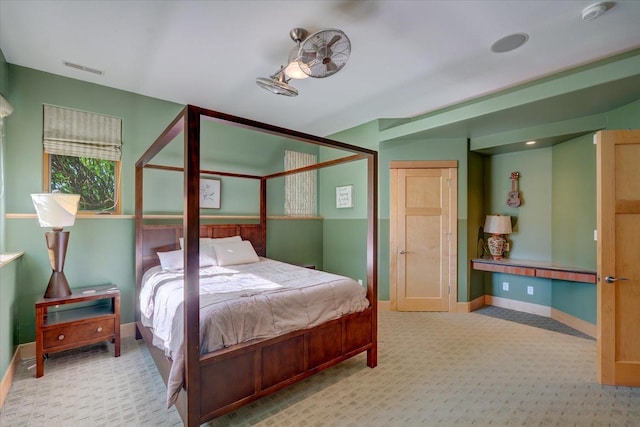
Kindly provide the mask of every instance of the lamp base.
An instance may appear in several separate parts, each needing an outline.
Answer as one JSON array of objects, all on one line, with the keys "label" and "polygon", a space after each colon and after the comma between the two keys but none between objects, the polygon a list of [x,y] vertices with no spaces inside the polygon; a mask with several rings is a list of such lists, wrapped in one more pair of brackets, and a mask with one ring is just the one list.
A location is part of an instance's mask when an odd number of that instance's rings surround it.
[{"label": "lamp base", "polygon": [[63,272],[53,271],[49,281],[48,286],[44,295],[45,298],[58,298],[68,296],[72,294],[72,292],[70,288],[67,280]]},{"label": "lamp base", "polygon": [[487,241],[489,249],[491,255],[493,260],[499,260],[503,258],[504,249],[505,249],[507,241],[502,235],[497,234],[493,234],[493,235],[489,237]]}]

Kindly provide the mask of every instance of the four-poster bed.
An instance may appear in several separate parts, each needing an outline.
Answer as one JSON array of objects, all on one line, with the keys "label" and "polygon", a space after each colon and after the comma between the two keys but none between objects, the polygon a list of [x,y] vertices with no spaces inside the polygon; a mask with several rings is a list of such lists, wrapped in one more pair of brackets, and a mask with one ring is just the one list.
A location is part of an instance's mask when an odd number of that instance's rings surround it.
[{"label": "four-poster bed", "polygon": [[[377,366],[377,152],[370,150],[189,105],[185,107],[136,163],[135,181],[136,265],[136,300],[139,305],[143,274],[160,263],[157,253],[179,250],[182,237],[183,258],[183,322],[184,333],[182,351],[171,361],[163,350],[153,345],[154,330],[143,324],[140,307],[136,311],[136,337],[144,339],[168,388],[175,387],[176,378],[171,364],[182,364],[184,375],[180,375],[175,404],[186,426],[194,426],[224,414],[365,351],[369,368]],[[367,267],[366,306],[327,321],[273,337],[256,339],[201,354],[201,299],[200,260],[201,238],[222,238],[236,236],[251,243],[257,255],[266,257],[267,220],[266,211],[267,181],[273,178],[348,162],[357,160],[367,161]],[[202,119],[285,137],[303,142],[342,150],[353,153],[346,157],[298,169],[264,176],[258,176],[200,169],[200,135]],[[199,204],[199,178],[204,173],[240,178],[257,179],[260,183],[260,207],[259,222],[247,224],[211,224],[201,222]],[[180,224],[150,224],[145,219],[143,205],[143,169],[184,171],[184,213]],[[181,132],[184,137],[184,168],[150,164],[151,160]]]}]

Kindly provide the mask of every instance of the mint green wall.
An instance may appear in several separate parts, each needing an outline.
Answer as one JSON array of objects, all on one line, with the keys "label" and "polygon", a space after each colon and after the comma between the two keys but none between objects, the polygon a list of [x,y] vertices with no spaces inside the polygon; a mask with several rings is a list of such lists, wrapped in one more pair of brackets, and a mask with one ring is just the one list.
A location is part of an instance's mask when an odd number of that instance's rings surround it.
[{"label": "mint green wall", "polygon": [[[483,204],[484,198],[484,156],[473,152],[469,152],[468,163],[469,165],[467,187],[468,185],[468,221],[467,244],[467,258],[470,259],[476,258],[482,255],[482,248],[479,249],[479,228],[484,225],[485,211]],[[465,301],[472,301],[477,298],[482,297],[485,293],[483,283],[483,272],[469,268],[467,281],[468,293],[468,297]],[[465,300],[459,297],[460,302]],[[460,287],[464,286],[461,282]]]},{"label": "mint green wall", "polygon": [[[363,285],[367,283],[366,271],[367,223],[365,220],[344,219],[325,219],[323,229],[323,239],[325,239],[325,247],[323,251],[323,269],[327,271],[348,276],[358,280],[362,280]],[[378,299],[383,299],[380,295]]]},{"label": "mint green wall", "polygon": [[11,182],[6,195],[6,208],[8,213],[35,213],[29,194],[42,191],[42,104],[46,103],[123,118],[122,177],[122,209],[125,214],[133,213],[134,197],[133,177],[134,173],[134,163],[181,109],[180,105],[80,81],[9,64],[10,98],[14,108],[11,124],[7,130],[7,158],[12,160],[6,165],[8,174],[7,181]]},{"label": "mint green wall", "polygon": [[6,97],[8,93],[8,64],[1,49],[0,50],[0,94]]},{"label": "mint green wall", "polygon": [[[463,139],[417,140],[397,141],[381,144],[376,148],[379,131],[377,122],[370,122],[331,136],[331,138],[351,144],[379,150],[379,177],[378,270],[378,300],[390,300],[389,254],[389,197],[390,181],[389,162],[399,160],[458,160],[458,221],[457,225],[458,237],[458,301],[467,301],[468,296],[467,277],[468,272],[467,251],[467,170],[467,141]],[[321,172],[321,193],[320,212],[324,219],[324,241],[323,260],[325,269],[360,279],[366,277],[366,180],[366,162],[357,162],[352,164],[329,168]],[[354,184],[354,209],[335,209],[335,186]],[[325,160],[336,157],[334,151],[322,157]]]},{"label": "mint green wall", "polygon": [[[543,261],[595,270],[597,266],[597,250],[593,235],[596,225],[596,150],[591,133],[549,148],[490,156],[485,159],[485,206],[486,212],[508,214],[517,217],[517,224],[509,238],[512,243],[511,258]],[[529,278],[498,274],[484,274],[484,290],[486,294],[549,306],[583,320],[596,324],[596,284]],[[607,113],[607,129],[640,128],[640,100]],[[503,203],[510,188],[509,171],[521,171],[520,186],[523,203],[520,208],[509,208]],[[535,285],[535,293],[533,297],[526,294],[526,285]],[[502,281],[510,281],[510,290],[506,292],[502,290]]]},{"label": "mint green wall", "polygon": [[[42,104],[47,103],[123,118],[122,202],[123,214],[132,214],[134,206],[134,163],[183,107],[177,104],[9,64],[7,68],[9,85],[8,96],[15,110],[7,127],[6,164],[7,191],[3,199],[8,214],[35,214],[29,194],[42,191]],[[134,321],[134,221],[130,218],[100,218],[78,218],[74,226],[68,229],[71,233],[65,266],[65,273],[72,287],[110,282],[118,285],[122,293],[122,323]],[[19,264],[16,296],[5,294],[4,286],[0,291],[2,300],[12,297],[17,311],[18,338],[12,344],[34,341],[34,300],[42,295],[51,272],[42,229],[35,218],[4,218],[6,225],[2,238],[6,240],[6,251],[25,251]],[[294,144],[269,136],[257,148],[249,139],[257,136],[239,136],[206,122],[203,127],[203,138],[219,152],[226,150],[237,154],[238,162],[234,173],[282,170],[284,148],[318,152],[315,146]],[[317,221],[271,221],[269,235],[287,236],[282,240],[270,239],[268,250],[279,256],[291,250],[290,261],[322,265],[322,225]],[[180,212],[182,208],[182,182],[180,173],[147,171],[145,175],[145,212]],[[215,214],[244,215],[258,215],[259,181],[222,177],[221,207]],[[180,136],[160,156],[158,164],[179,164],[182,153]],[[275,199],[272,210],[281,214],[283,202],[282,180],[270,186],[269,197]],[[202,156],[202,169],[216,169],[215,152],[213,157]],[[3,338],[10,333],[10,325],[0,324]],[[253,193],[257,196],[250,203],[246,197]],[[256,158],[260,164],[242,163]]]},{"label": "mint green wall", "polygon": [[267,222],[267,253],[269,257],[293,264],[300,265],[313,265],[319,269],[323,269],[323,249],[321,244],[323,237],[323,222],[320,218],[316,219],[283,219],[269,219]]},{"label": "mint green wall", "polygon": [[597,228],[596,207],[596,147],[593,143],[593,135],[588,135],[560,144],[553,147],[552,172],[553,182],[551,203],[552,207],[552,258],[554,263],[567,265],[595,270],[597,266],[596,258],[597,250],[593,231]]},{"label": "mint green wall", "polygon": [[597,287],[595,284],[554,280],[552,284],[552,302],[551,306],[555,309],[579,318],[593,324],[597,324]]},{"label": "mint green wall", "polygon": [[[591,136],[586,136],[551,147],[490,156],[485,159],[485,212],[511,215],[515,222],[514,231],[509,237],[511,244],[510,258],[563,264],[595,270],[595,243],[592,238],[595,225],[595,152]],[[511,275],[486,273],[484,277],[484,289],[486,294],[555,308],[573,316],[594,323],[596,310],[595,285]],[[520,207],[511,208],[506,205],[507,195],[511,188],[510,174],[513,170],[520,172],[519,187],[522,203]],[[527,286],[534,286],[534,296],[526,293]],[[501,284],[509,281],[509,291],[504,291]]]},{"label": "mint green wall", "polygon": [[[319,215],[323,217],[323,270],[348,276],[367,284],[367,264],[366,260],[367,240],[367,160],[361,160],[325,168],[319,171]],[[353,145],[373,149],[377,146],[377,122],[371,122],[329,137],[333,139]],[[352,199],[354,208],[336,208],[336,186],[353,185]],[[320,162],[349,156],[354,153],[341,150],[320,148]],[[379,289],[382,275],[381,271],[383,262],[379,261],[378,282]]]},{"label": "mint green wall", "polygon": [[[6,178],[8,185],[5,197],[6,213],[35,213],[29,194],[42,191],[42,104],[46,103],[120,117],[123,121],[122,200],[123,213],[132,214],[134,201],[133,186],[134,162],[182,107],[179,105],[9,64],[9,96],[14,109],[6,134]],[[79,218],[69,230],[71,234],[65,265],[65,273],[72,287],[109,282],[117,284],[122,291],[122,321],[126,323],[134,320],[134,262],[133,219],[89,219]],[[44,238],[44,231],[34,219],[6,219],[6,250],[25,252],[20,267],[20,279],[17,304],[19,317],[19,343],[34,341],[34,300],[42,294],[51,273]]]},{"label": "mint green wall", "polygon": [[607,129],[636,129],[640,128],[640,100],[617,109],[610,111],[607,115],[607,122],[608,124]]},{"label": "mint green wall", "polygon": [[[468,160],[467,141],[463,139],[434,139],[432,140],[418,140],[396,141],[381,144],[379,152],[379,177],[380,227],[381,231],[380,248],[380,264],[385,266],[384,277],[381,268],[379,286],[379,300],[389,300],[389,272],[388,267],[390,256],[389,248],[390,176],[389,165],[391,161],[414,160],[458,160],[458,210],[457,214],[458,250],[458,301],[468,301],[467,274],[468,267],[467,254],[467,210],[468,192],[467,188],[468,178]],[[384,234],[386,240],[381,240]]]},{"label": "mint green wall", "polygon": [[[113,283],[119,286],[121,293],[121,319],[124,324],[134,320],[134,221],[130,219],[99,219],[79,218],[70,229],[70,237],[64,271],[72,288],[107,283]],[[32,342],[35,338],[35,320],[34,301],[43,295],[46,285],[51,274],[44,236],[44,229],[40,228],[36,218],[8,219],[7,243],[17,250],[22,250],[24,254],[20,262],[17,302],[19,332],[18,337],[19,343]]]},{"label": "mint green wall", "polygon": [[[5,147],[6,141],[4,138],[0,147],[0,158],[3,162],[0,162],[0,193],[3,193],[0,196],[0,253],[4,251],[5,245],[5,198],[3,189],[5,186],[5,171],[3,166],[6,153]],[[5,59],[3,52],[0,49],[0,94],[7,98],[8,98],[8,64]],[[10,120],[10,116],[3,119],[3,124],[0,128],[0,132],[4,133],[0,137],[1,138],[4,136],[6,127]]]},{"label": "mint green wall", "polygon": [[[551,261],[551,204],[552,176],[551,147],[526,151],[496,155],[485,158],[485,214],[493,214],[510,215],[515,223],[512,234],[508,236],[511,246],[510,258],[543,261]],[[520,171],[519,187],[522,203],[520,207],[512,208],[506,205],[507,197],[511,187],[510,174],[514,171]]]},{"label": "mint green wall", "polygon": [[[18,319],[16,306],[17,268],[18,260],[4,267],[0,267],[0,376],[4,375],[13,355],[17,342]],[[0,253],[4,252],[6,242],[5,231],[5,194],[2,188],[6,186],[4,164],[6,159],[5,140],[3,139],[0,148],[0,157],[3,161],[0,164],[0,207]],[[8,99],[8,65],[2,52],[0,49],[0,93]],[[10,116],[3,119],[3,126],[0,126],[0,132],[5,132],[4,128],[9,124]]]},{"label": "mint green wall", "polygon": [[23,260],[20,258],[0,268],[0,353],[0,377],[4,376],[4,374],[9,366],[18,342],[19,319],[17,303],[18,299],[18,282],[19,284],[18,270]]},{"label": "mint green wall", "polygon": [[[553,281],[549,279],[496,273],[484,273],[486,277],[485,284],[485,294],[544,306],[548,307],[552,306]],[[527,286],[533,286],[534,290],[534,294],[530,296],[527,292]],[[503,282],[509,282],[509,291],[503,291]]]}]

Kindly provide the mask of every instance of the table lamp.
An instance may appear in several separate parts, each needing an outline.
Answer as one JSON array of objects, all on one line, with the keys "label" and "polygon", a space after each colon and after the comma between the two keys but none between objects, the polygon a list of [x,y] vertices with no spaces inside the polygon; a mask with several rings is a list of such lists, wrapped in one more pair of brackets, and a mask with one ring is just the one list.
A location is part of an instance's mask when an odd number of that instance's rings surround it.
[{"label": "table lamp", "polygon": [[487,241],[490,253],[494,260],[499,260],[503,258],[503,254],[507,245],[507,241],[503,235],[512,233],[511,220],[511,216],[493,215],[487,215],[484,226],[484,232],[492,234]]},{"label": "table lamp", "polygon": [[71,290],[63,271],[69,235],[69,231],[62,231],[63,227],[73,226],[78,208],[80,195],[74,194],[64,194],[57,192],[30,195],[36,210],[41,227],[52,227],[52,231],[46,232],[45,235],[52,272],[44,298],[56,298],[71,295]]}]

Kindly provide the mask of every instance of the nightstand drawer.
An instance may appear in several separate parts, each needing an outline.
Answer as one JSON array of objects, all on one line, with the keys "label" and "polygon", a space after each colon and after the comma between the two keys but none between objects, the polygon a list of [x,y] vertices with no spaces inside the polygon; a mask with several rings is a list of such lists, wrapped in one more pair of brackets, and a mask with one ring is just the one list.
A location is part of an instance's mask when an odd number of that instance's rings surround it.
[{"label": "nightstand drawer", "polygon": [[107,319],[89,320],[81,324],[69,325],[62,325],[58,327],[53,327],[43,332],[43,344],[44,350],[58,347],[69,346],[73,346],[79,343],[96,341],[97,342],[105,340],[106,338],[115,334],[115,322],[113,318]]}]

